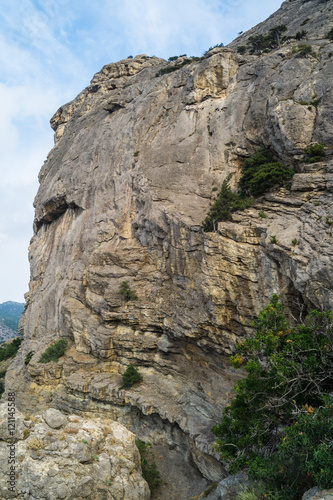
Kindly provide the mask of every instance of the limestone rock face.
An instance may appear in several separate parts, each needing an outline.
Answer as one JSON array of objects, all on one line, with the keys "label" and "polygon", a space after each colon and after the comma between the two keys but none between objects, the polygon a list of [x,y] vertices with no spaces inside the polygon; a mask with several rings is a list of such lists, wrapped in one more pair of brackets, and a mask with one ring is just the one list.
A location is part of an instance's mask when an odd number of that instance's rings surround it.
[{"label": "limestone rock face", "polygon": [[[240,55],[233,49],[248,40],[249,32],[228,48],[214,49],[205,58],[158,77],[159,70],[177,64],[142,55],[105,66],[75,100],[61,108],[51,120],[56,143],[40,173],[40,188],[35,200],[35,231],[30,248],[31,278],[24,323],[24,344],[7,374],[7,391],[15,391],[21,408],[42,410],[51,402],[61,410],[89,415],[110,415],[153,442],[177,450],[189,464],[194,462],[204,476],[217,482],[224,474],[213,448],[212,425],[220,420],[222,410],[231,397],[235,380],[241,375],[230,366],[228,357],[237,341],[251,332],[250,324],[274,292],[279,294],[289,313],[298,314],[302,308],[333,308],[332,278],[333,264],[332,225],[333,218],[332,107],[332,42],[324,38],[332,24],[333,13],[329,2],[295,0],[284,3],[277,13],[250,33],[262,33],[283,22],[288,24],[289,36],[295,35],[306,19],[307,41],[313,53],[298,58],[298,42],[291,38],[278,49],[260,55]],[[234,215],[232,222],[220,224],[217,233],[203,233],[202,222],[223,180],[232,173],[231,186],[236,187],[243,159],[263,145],[272,148],[280,158],[298,170],[291,185],[261,197],[252,208]],[[37,363],[45,347],[61,336],[69,339],[70,348],[57,363]],[[138,366],[143,378],[141,386],[119,391],[122,374],[130,363]],[[319,163],[307,164],[302,150],[311,142],[324,142],[327,156]],[[125,280],[138,298],[127,302],[118,289]],[[28,365],[23,364],[26,353],[36,351]]]},{"label": "limestone rock face", "polygon": [[[58,411],[49,409],[47,412],[54,411],[53,417],[66,422],[62,429],[55,429],[49,413],[47,421],[44,415],[37,415],[31,419],[17,412],[16,421],[24,424],[25,430],[23,434],[19,433],[13,449],[16,476],[15,485],[15,494],[9,490],[7,481],[10,467],[8,463],[9,445],[12,441],[11,437],[1,434],[0,447],[0,456],[2,467],[2,474],[0,480],[1,499],[13,498],[22,499],[42,499],[46,498],[72,500],[92,499],[97,500],[111,499],[122,500],[146,500],[150,498],[148,485],[141,475],[140,456],[135,444],[135,436],[120,424],[109,420],[95,419],[86,420],[76,415],[65,416]],[[7,423],[7,406],[1,404],[0,415],[0,426]]]}]

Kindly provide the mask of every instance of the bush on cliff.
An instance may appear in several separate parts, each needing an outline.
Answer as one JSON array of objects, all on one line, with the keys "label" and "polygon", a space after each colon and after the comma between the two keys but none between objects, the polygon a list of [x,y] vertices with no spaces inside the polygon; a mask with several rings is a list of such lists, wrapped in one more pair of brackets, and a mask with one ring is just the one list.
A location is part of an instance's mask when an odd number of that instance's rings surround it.
[{"label": "bush on cliff", "polygon": [[293,329],[286,320],[283,306],[275,294],[270,303],[263,310],[254,324],[255,330],[254,336],[238,344],[230,362],[237,368],[244,366],[248,376],[236,383],[236,397],[224,411],[222,421],[211,429],[216,437],[216,448],[229,466],[230,473],[246,467],[251,477],[263,481],[271,498],[290,500],[300,498],[302,493],[316,484],[325,489],[333,486],[333,452],[332,442],[333,430],[333,315],[329,312],[325,313],[313,311],[303,323]]},{"label": "bush on cliff", "polygon": [[40,363],[47,363],[53,361],[58,361],[60,357],[64,354],[68,346],[68,342],[66,338],[61,338],[49,346],[41,356],[39,360]]},{"label": "bush on cliff", "polygon": [[162,481],[155,461],[154,455],[151,449],[152,445],[141,440],[137,439],[135,442],[140,454],[141,460],[142,477],[147,481],[149,488],[152,493],[159,487]]},{"label": "bush on cliff", "polygon": [[277,161],[273,153],[268,149],[262,146],[256,153],[245,160],[242,167],[242,175],[239,184],[240,193],[244,196],[259,196],[271,188],[283,185],[287,181],[291,179],[295,173],[293,169],[282,163]]},{"label": "bush on cliff", "polygon": [[136,294],[130,287],[128,283],[128,281],[123,281],[119,287],[119,291],[121,295],[125,298],[126,301],[135,300],[139,299],[138,298]]},{"label": "bush on cliff", "polygon": [[250,207],[254,201],[254,197],[260,196],[268,190],[274,187],[281,186],[292,178],[295,173],[293,169],[282,163],[277,161],[275,157],[271,151],[265,147],[261,147],[257,152],[245,160],[242,167],[242,174],[238,186],[239,190],[238,193],[233,192],[229,185],[230,175],[223,182],[221,190],[203,223],[204,232],[217,230],[217,222],[232,220],[232,213],[239,210],[243,210]]},{"label": "bush on cliff", "polygon": [[232,191],[229,185],[229,177],[223,181],[221,189],[215,201],[203,223],[203,227],[204,231],[215,231],[217,228],[217,223],[226,220],[232,220],[232,212],[239,210],[242,210],[251,206],[253,202],[252,198],[242,197],[238,194]]},{"label": "bush on cliff", "polygon": [[311,144],[307,146],[304,150],[304,152],[307,156],[309,158],[307,158],[310,163],[320,162],[325,154],[325,147],[324,143],[314,143],[316,144]]},{"label": "bush on cliff", "polygon": [[142,376],[134,365],[130,364],[122,376],[122,386],[118,388],[120,390],[124,388],[129,388],[136,384],[137,384],[142,381]]},{"label": "bush on cliff", "polygon": [[14,357],[17,353],[20,346],[22,342],[22,338],[16,337],[10,343],[4,344],[0,346],[0,361],[1,361]]}]

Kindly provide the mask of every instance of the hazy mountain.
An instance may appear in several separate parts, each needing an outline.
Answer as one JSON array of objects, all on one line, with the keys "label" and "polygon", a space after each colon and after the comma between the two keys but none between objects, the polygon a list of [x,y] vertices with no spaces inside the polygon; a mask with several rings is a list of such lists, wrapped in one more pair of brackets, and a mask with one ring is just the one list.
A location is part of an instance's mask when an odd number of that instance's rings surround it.
[{"label": "hazy mountain", "polygon": [[24,309],[24,304],[11,301],[7,301],[7,302],[0,304],[0,343],[11,338],[17,336],[18,332],[18,326],[21,315]]}]

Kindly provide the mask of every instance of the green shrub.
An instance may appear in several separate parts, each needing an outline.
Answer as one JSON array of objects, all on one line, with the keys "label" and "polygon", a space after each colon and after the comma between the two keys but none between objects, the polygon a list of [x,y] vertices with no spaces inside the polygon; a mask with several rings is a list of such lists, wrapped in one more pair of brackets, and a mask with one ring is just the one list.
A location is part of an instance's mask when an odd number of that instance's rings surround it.
[{"label": "green shrub", "polygon": [[264,219],[262,218],[267,218],[267,216],[265,212],[263,211],[265,210],[260,210],[262,211],[259,211],[258,217]]},{"label": "green shrub", "polygon": [[282,38],[282,33],[284,33],[287,29],[286,25],[279,25],[269,30],[269,32],[265,35],[262,34],[250,36],[248,39],[247,44],[249,45],[251,54],[266,52],[268,52],[281,45],[281,41],[284,41],[284,38]]},{"label": "green shrub", "polygon": [[[165,74],[171,73],[179,69],[192,62],[191,59],[186,58],[180,63],[176,64],[172,66],[167,66],[163,68],[160,69],[155,75],[156,78]],[[183,56],[178,56],[181,57]]]},{"label": "green shrub", "polygon": [[128,281],[123,281],[119,287],[120,294],[124,297],[126,301],[135,300],[139,299],[138,298],[135,292],[132,290],[131,289],[128,283]]},{"label": "green shrub", "polygon": [[312,53],[312,47],[309,45],[303,44],[299,44],[297,48],[296,55],[296,57],[301,58],[305,57],[310,54]]},{"label": "green shrub", "polygon": [[268,149],[262,146],[258,151],[258,152],[245,160],[242,167],[242,175],[239,184],[240,192],[242,196],[259,196],[268,190],[276,186],[280,186],[292,178],[294,174],[294,170],[282,163],[277,161],[272,152]]},{"label": "green shrub", "polygon": [[20,346],[22,342],[22,338],[17,337],[13,339],[10,343],[0,346],[0,361],[7,360],[5,359],[13,358],[17,353]]},{"label": "green shrub", "polygon": [[151,450],[152,446],[150,443],[147,443],[139,439],[136,440],[136,445],[139,451],[141,459],[142,476],[147,482],[151,492],[153,493],[160,485],[162,481],[156,464],[154,459],[154,455]]},{"label": "green shrub", "polygon": [[4,370],[0,372],[0,379],[4,378],[6,374],[6,370]]},{"label": "green shrub", "polygon": [[277,244],[277,239],[276,235],[272,235],[270,239],[270,242],[273,244]]},{"label": "green shrub", "polygon": [[241,468],[248,468],[250,477],[265,483],[269,497],[284,500],[300,499],[304,491],[317,484],[322,488],[333,487],[333,449],[332,444],[333,422],[333,399],[332,395],[333,375],[333,316],[331,312],[312,311],[303,324],[291,328],[285,317],[284,308],[275,294],[254,323],[255,334],[237,346],[231,361],[236,368],[244,366],[248,376],[236,383],[236,397],[224,411],[221,423],[216,425],[212,430],[216,437],[216,447],[232,473]]},{"label": "green shrub", "polygon": [[233,193],[229,185],[230,176],[227,179],[223,181],[221,189],[215,201],[203,223],[203,228],[205,232],[210,231],[215,231],[217,228],[217,223],[224,220],[232,220],[232,212],[250,207],[254,201],[251,198],[243,197],[236,193]]},{"label": "green shrub", "polygon": [[305,30],[301,30],[296,33],[295,38],[296,40],[300,40],[306,37],[307,33],[307,31]]},{"label": "green shrub", "polygon": [[36,351],[31,350],[33,351],[29,351],[25,357],[25,362],[24,360],[25,365],[29,364],[35,352]]},{"label": "green shrub", "polygon": [[208,54],[209,52],[215,48],[220,48],[224,47],[224,44],[222,43],[218,44],[217,44],[213,46],[209,47],[209,49],[204,52],[203,55],[204,56]]},{"label": "green shrub", "polygon": [[242,45],[240,46],[238,46],[237,49],[237,53],[238,53],[242,55],[246,53],[246,46]]},{"label": "green shrub", "polygon": [[[245,160],[242,167],[242,173],[239,184],[239,193],[233,192],[229,185],[230,175],[223,182],[221,190],[203,223],[204,232],[217,230],[217,222],[232,220],[232,213],[238,210],[243,210],[252,206],[255,197],[260,195],[274,187],[282,185],[291,180],[294,174],[294,170],[280,162],[277,162],[272,152],[266,148],[261,147],[258,152]],[[265,217],[264,212],[260,211],[258,217]]]},{"label": "green shrub", "polygon": [[321,160],[325,154],[325,145],[322,143],[318,143],[310,145],[309,145],[304,149],[304,153],[308,156],[308,160],[310,163],[314,163]]},{"label": "green shrub", "polygon": [[295,237],[292,241],[292,245],[295,246],[297,245],[298,241]]},{"label": "green shrub", "polygon": [[140,383],[142,380],[142,376],[134,365],[130,364],[122,376],[122,386],[118,388],[120,390],[124,388],[129,388],[136,384]]},{"label": "green shrub", "polygon": [[256,487],[249,488],[245,487],[237,496],[237,500],[263,500],[265,499],[264,494],[264,488],[260,485],[256,485]]},{"label": "green shrub", "polygon": [[140,152],[139,151],[135,151],[133,155],[134,157],[138,157]]},{"label": "green shrub", "polygon": [[47,363],[53,361],[58,361],[61,356],[63,356],[68,346],[68,342],[66,338],[61,338],[49,346],[41,356],[39,360],[40,363]]}]

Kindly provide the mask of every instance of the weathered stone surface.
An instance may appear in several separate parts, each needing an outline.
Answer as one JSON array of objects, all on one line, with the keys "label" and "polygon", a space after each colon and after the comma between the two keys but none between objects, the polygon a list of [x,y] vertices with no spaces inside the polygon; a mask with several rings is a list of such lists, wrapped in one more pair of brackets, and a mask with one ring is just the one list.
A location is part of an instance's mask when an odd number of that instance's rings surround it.
[{"label": "weathered stone surface", "polygon": [[253,486],[253,482],[249,480],[246,473],[241,472],[235,475],[229,476],[220,482],[216,490],[214,500],[234,500],[244,489],[248,487]]},{"label": "weathered stone surface", "polygon": [[332,500],[333,498],[333,489],[327,490],[320,490],[316,487],[310,490],[303,495],[302,500]]},{"label": "weathered stone surface", "polygon": [[[216,481],[225,474],[213,449],[214,438],[210,432],[233,393],[234,382],[241,374],[230,366],[228,358],[236,342],[251,332],[250,324],[274,292],[279,294],[289,314],[314,308],[333,308],[332,180],[332,43],[322,37],[332,26],[333,14],[328,2],[293,0],[251,33],[259,33],[283,22],[289,25],[289,35],[295,35],[307,17],[308,42],[314,54],[300,59],[294,52],[298,42],[291,40],[267,54],[240,56],[231,48],[214,49],[206,58],[157,78],[157,71],[170,63],[143,55],[106,66],[74,101],[62,107],[52,119],[56,143],[40,173],[40,188],[35,200],[35,231],[30,248],[31,278],[24,323],[24,345],[7,373],[7,391],[15,390],[20,409],[42,410],[50,404],[64,410],[96,415],[109,412],[133,429],[176,448],[189,463],[192,459],[205,477]],[[233,216],[233,222],[221,223],[217,233],[203,233],[202,222],[214,200],[214,190],[231,173],[231,186],[236,187],[242,161],[261,145],[273,148],[278,156],[298,169],[289,191],[284,187],[259,199],[252,208]],[[39,364],[38,360],[45,347],[61,336],[68,338],[71,347],[57,363]],[[144,383],[127,391],[119,391],[122,374],[130,363],[139,367]],[[324,142],[327,150],[322,162],[307,165],[302,151],[310,142]],[[127,281],[139,299],[127,302],[118,291],[122,281]],[[26,367],[23,358],[32,349],[36,354]],[[140,419],[154,426],[149,429],[140,427]],[[247,40],[248,32],[236,44]],[[176,429],[174,437],[168,426]]]},{"label": "weathered stone surface", "polygon": [[[66,416],[58,412],[57,418],[67,422],[63,429],[56,429],[45,422],[45,411],[43,416],[37,415],[28,422],[30,435],[20,436],[15,445],[15,493],[9,491],[7,481],[9,469],[8,458],[9,454],[7,442],[0,440],[0,460],[1,464],[0,493],[2,499],[12,498],[23,499],[81,500],[86,499],[102,500],[106,499],[127,500],[145,500],[151,498],[148,485],[141,475],[140,456],[135,444],[134,435],[117,422],[100,419],[87,420],[75,415]],[[7,419],[3,416],[7,410],[7,405],[0,405],[1,423]]]},{"label": "weathered stone surface", "polygon": [[42,415],[44,420],[48,426],[54,429],[58,429],[63,426],[67,424],[67,420],[66,416],[61,413],[60,411],[53,408],[48,408],[50,409],[45,410]]}]

